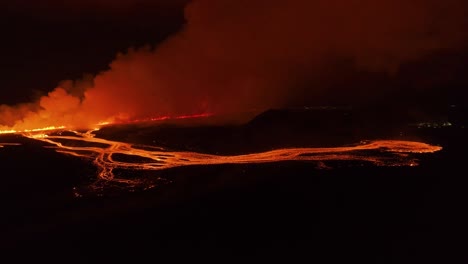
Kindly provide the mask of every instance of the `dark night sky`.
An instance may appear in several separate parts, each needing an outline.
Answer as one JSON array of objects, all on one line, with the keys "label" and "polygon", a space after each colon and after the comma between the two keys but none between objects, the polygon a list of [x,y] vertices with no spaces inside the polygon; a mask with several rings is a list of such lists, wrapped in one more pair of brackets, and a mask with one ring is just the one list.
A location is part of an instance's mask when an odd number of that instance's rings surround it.
[{"label": "dark night sky", "polygon": [[[291,71],[288,78],[300,80],[277,96],[289,97],[287,101],[290,105],[331,104],[435,104],[468,103],[465,91],[468,84],[467,64],[468,52],[466,39],[457,40],[456,50],[450,46],[429,52],[417,52],[411,49],[405,50],[404,42],[394,42],[404,50],[399,54],[384,46],[386,33],[391,36],[398,30],[389,26],[388,32],[381,33],[379,27],[366,29],[360,32],[358,26],[349,31],[358,35],[350,38],[349,45],[354,48],[335,47],[344,41],[327,36],[333,51],[340,55],[333,62],[311,64],[306,61],[308,55],[313,60],[321,61],[321,52],[330,52],[324,45],[310,48],[318,50],[317,54],[293,53],[319,41],[303,34],[298,39],[288,33],[292,29],[305,30],[317,20],[308,20],[306,11],[296,16],[306,14],[305,24],[300,20],[278,24],[272,23],[275,31],[270,36],[269,29],[263,26],[253,27],[251,31],[236,33],[241,27],[225,21],[240,21],[236,17],[245,18],[246,23],[271,19],[265,15],[249,14],[250,10],[263,12],[262,1],[246,8],[236,2],[232,2],[232,11],[217,3],[231,3],[202,0],[196,7],[189,32],[214,37],[213,46],[216,52],[223,54],[223,45],[228,45],[226,49],[231,52],[238,45],[252,61],[246,64],[246,68],[252,67],[252,73],[240,72],[244,75],[275,75],[279,72]],[[0,31],[2,35],[0,46],[2,51],[0,87],[0,104],[10,105],[34,100],[52,90],[63,80],[81,78],[84,73],[96,74],[107,69],[118,52],[124,52],[130,47],[140,47],[146,44],[156,45],[185,26],[184,7],[188,0],[161,0],[157,1],[139,0],[113,1],[109,0],[87,1],[31,1],[23,0],[2,4],[0,12]],[[460,10],[466,5],[460,0],[449,0],[454,4],[439,16],[432,6],[431,15],[440,19],[430,18],[428,25],[437,24],[432,28],[427,28],[427,35],[435,34],[431,30],[437,31],[442,36],[467,36],[463,31],[466,20],[442,22],[451,17],[450,12]],[[186,73],[193,68],[183,66],[181,72],[188,80],[197,74],[212,76],[220,83],[230,83],[235,76],[227,76],[218,69],[224,67],[239,67],[235,52],[230,57],[213,60],[227,64],[218,66],[209,66],[205,72]],[[372,55],[365,53],[375,47],[359,46],[358,36],[383,42],[375,44],[380,55],[399,61],[395,72],[372,68]],[[310,34],[326,34],[321,29],[339,30],[338,24],[329,26],[330,21],[312,25]],[[255,30],[261,30],[268,40],[255,40],[252,50],[243,46],[251,33],[255,36]],[[424,28],[416,30],[402,26],[402,36],[424,32]],[[269,44],[276,54],[292,52],[291,57],[271,57]],[[406,19],[413,22],[411,13],[402,12],[394,21]],[[284,17],[295,17],[293,4],[289,5]],[[231,35],[237,38],[230,47],[232,41],[220,38],[230,37],[222,30],[235,32]],[[279,14],[271,10],[280,5],[272,4],[272,8],[265,13],[274,18]],[[299,5],[308,6],[315,1],[295,0]],[[195,62],[198,57],[192,55],[194,48],[189,49],[188,58]],[[205,31],[198,29],[205,22],[211,30]],[[215,91],[214,101],[219,101],[221,91]],[[383,5],[392,8],[391,1],[382,1]],[[269,60],[281,66],[264,70],[272,65]],[[217,22],[218,18],[221,30],[215,34]],[[166,60],[170,62],[184,64],[183,60]],[[315,71],[308,78],[304,71]],[[382,18],[381,26],[386,26],[388,21]],[[369,21],[363,18],[364,27],[368,27]],[[265,64],[253,63],[264,58]],[[389,62],[376,62],[377,67]],[[383,11],[370,4],[372,10]],[[358,14],[351,13],[351,22]],[[197,20],[200,14],[207,20]],[[176,45],[183,45],[184,41],[178,40]],[[316,1],[320,9],[324,6],[319,5],[324,1]],[[170,101],[173,95],[169,93],[166,97]],[[241,1],[246,7],[251,2]],[[386,17],[376,13],[375,18]],[[415,41],[410,44],[417,46],[419,42]],[[305,40],[303,46],[296,43]],[[261,82],[262,85],[268,86],[268,82]],[[309,87],[323,87],[317,90]],[[268,93],[260,91],[260,96]],[[366,67],[355,66],[361,63]],[[455,17],[464,17],[462,13]]]},{"label": "dark night sky", "polygon": [[79,79],[85,73],[95,74],[108,68],[108,64],[113,60],[118,52],[124,52],[130,47],[139,47],[146,44],[154,44],[159,43],[169,35],[179,30],[184,23],[183,10],[185,0],[174,1],[168,0],[153,1],[149,4],[144,1],[118,1],[120,6],[115,6],[115,1],[57,1],[53,0],[43,1],[30,1],[24,0],[0,4],[0,26],[1,38],[0,47],[2,51],[0,87],[0,104],[15,104],[21,102],[29,102],[39,95],[54,89],[60,81],[67,79]]}]

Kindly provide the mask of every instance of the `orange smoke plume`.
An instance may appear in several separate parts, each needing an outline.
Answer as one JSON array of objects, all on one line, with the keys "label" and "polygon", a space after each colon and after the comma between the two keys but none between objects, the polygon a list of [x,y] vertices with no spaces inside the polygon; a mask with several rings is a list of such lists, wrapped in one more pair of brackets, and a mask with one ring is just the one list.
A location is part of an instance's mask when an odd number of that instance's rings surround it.
[{"label": "orange smoke plume", "polygon": [[274,107],[282,107],[303,96],[304,87],[308,87],[307,97],[325,92],[318,85],[325,75],[337,78],[332,74],[325,74],[325,65],[338,59],[348,59],[353,60],[357,69],[368,71],[396,72],[402,63],[416,60],[437,51],[447,49],[457,50],[466,47],[466,35],[467,17],[463,12],[468,9],[466,1],[458,0],[437,1],[433,0],[347,0],[293,0],[289,1],[235,0],[195,0],[186,6],[185,14],[187,22],[184,29],[157,46],[131,49],[126,53],[118,54],[109,69],[96,75],[91,85],[77,92],[73,85],[58,88],[41,98],[37,103],[15,107],[0,106],[0,129],[11,129],[20,130],[53,126],[81,127],[86,128],[94,126],[98,123],[151,117],[211,113],[230,113],[248,110],[259,111]]}]

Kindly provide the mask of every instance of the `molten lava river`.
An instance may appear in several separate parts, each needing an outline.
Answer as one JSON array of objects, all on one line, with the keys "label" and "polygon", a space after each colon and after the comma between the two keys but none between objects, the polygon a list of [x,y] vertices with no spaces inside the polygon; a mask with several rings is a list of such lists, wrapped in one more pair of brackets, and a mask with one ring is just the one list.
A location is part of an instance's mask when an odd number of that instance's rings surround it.
[{"label": "molten lava river", "polygon": [[[47,143],[58,152],[91,160],[98,169],[96,182],[103,183],[114,183],[132,186],[138,185],[138,179],[124,179],[115,175],[115,169],[134,171],[151,171],[164,170],[176,167],[194,165],[236,164],[257,163],[268,163],[284,161],[314,161],[325,169],[324,161],[359,161],[368,162],[377,166],[418,166],[418,161],[414,154],[421,153],[431,153],[439,151],[442,147],[414,141],[388,140],[362,141],[358,144],[350,146],[322,148],[293,148],[277,149],[264,152],[239,155],[216,155],[182,151],[170,151],[160,147],[144,145],[134,145],[129,143],[109,140],[96,137],[94,133],[99,129],[95,129],[85,132],[72,131],[63,129],[58,130],[43,130],[21,132],[21,134],[26,137]],[[7,145],[19,145],[16,143],[0,143],[0,148]],[[153,187],[148,184],[148,188]]]}]

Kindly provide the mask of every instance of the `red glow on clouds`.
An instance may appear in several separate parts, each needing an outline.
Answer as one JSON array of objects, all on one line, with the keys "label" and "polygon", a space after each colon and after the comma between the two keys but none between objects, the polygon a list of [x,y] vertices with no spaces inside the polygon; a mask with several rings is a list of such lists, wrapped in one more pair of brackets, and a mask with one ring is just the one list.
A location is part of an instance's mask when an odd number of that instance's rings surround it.
[{"label": "red glow on clouds", "polygon": [[[435,1],[429,0],[320,0],[258,1],[206,0],[193,0],[186,6],[185,13],[187,22],[183,30],[172,36],[156,47],[143,47],[119,54],[109,65],[109,70],[101,72],[85,87],[78,88],[76,83],[66,86],[60,86],[36,102],[17,106],[0,105],[0,130],[23,130],[62,126],[69,128],[92,128],[99,124],[144,119],[189,116],[208,113],[225,114],[255,109],[259,111],[284,106],[307,95],[313,97],[325,93],[336,93],[326,89],[326,78],[336,79],[338,76],[325,67],[338,58],[352,60],[357,69],[365,71],[395,72],[402,63],[409,62],[441,50],[455,50],[466,45],[468,19],[461,10],[468,10],[467,2],[460,0]],[[147,4],[151,1],[101,1],[70,1],[70,5],[98,5],[111,7],[136,3]],[[156,2],[161,4],[170,2],[161,0]]]}]

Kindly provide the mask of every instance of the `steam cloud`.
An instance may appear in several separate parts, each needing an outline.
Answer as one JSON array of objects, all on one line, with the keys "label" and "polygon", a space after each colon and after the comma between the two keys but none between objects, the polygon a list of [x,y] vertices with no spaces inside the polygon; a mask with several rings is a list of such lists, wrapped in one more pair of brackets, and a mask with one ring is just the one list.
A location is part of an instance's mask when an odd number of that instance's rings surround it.
[{"label": "steam cloud", "polygon": [[108,70],[100,73],[91,80],[67,81],[36,103],[17,106],[0,106],[0,123],[6,128],[23,129],[56,125],[64,125],[74,127],[90,127],[99,122],[120,119],[203,113],[231,113],[247,110],[263,110],[273,107],[282,107],[301,95],[294,89],[305,86],[320,93],[322,88],[312,84],[320,77],[326,64],[342,58],[354,60],[357,70],[395,72],[402,63],[413,61],[440,50],[455,50],[465,48],[468,4],[463,0],[301,0],[276,1],[268,0],[194,0],[186,6],[185,13],[187,22],[183,30],[155,47],[149,46],[130,50],[124,54],[118,54]]}]

